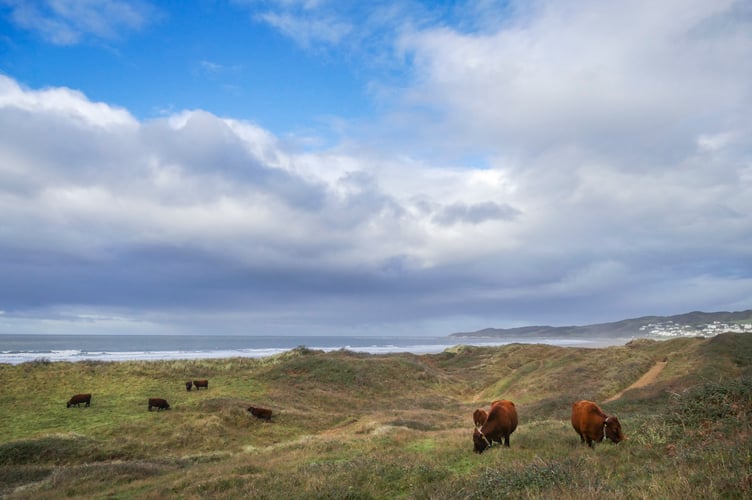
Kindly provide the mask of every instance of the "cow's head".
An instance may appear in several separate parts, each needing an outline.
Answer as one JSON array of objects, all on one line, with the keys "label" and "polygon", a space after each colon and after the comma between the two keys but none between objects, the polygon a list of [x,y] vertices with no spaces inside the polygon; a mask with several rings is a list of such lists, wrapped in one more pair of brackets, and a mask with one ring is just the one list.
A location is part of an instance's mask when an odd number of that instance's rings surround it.
[{"label": "cow's head", "polygon": [[620,423],[616,416],[610,416],[604,421],[604,426],[605,436],[613,442],[617,443],[625,439],[625,436],[623,435]]},{"label": "cow's head", "polygon": [[190,381],[189,381],[185,383],[186,389],[187,391],[191,391],[192,386],[192,382]]},{"label": "cow's head", "polygon": [[479,408],[474,411],[473,416],[474,423],[476,427],[480,429],[485,423],[487,419],[487,414],[485,410]]},{"label": "cow's head", "polygon": [[474,452],[479,454],[483,452],[487,448],[491,446],[491,442],[476,428],[473,433]]}]

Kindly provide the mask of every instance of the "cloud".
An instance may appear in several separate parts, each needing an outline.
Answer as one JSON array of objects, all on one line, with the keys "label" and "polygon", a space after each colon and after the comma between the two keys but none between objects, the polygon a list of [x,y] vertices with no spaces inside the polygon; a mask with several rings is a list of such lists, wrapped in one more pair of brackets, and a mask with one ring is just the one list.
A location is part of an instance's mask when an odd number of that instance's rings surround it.
[{"label": "cloud", "polygon": [[291,1],[236,0],[232,2],[250,11],[253,20],[267,25],[306,50],[319,54],[343,56],[347,60],[352,61],[356,59],[365,63],[358,66],[362,71],[370,66],[379,68],[395,66],[390,42],[407,26],[422,26],[439,20],[450,7],[434,4],[429,7],[418,1],[387,2],[353,2],[338,0]]},{"label": "cloud", "polygon": [[433,219],[438,225],[451,225],[460,223],[479,224],[491,220],[507,220],[512,219],[521,213],[515,208],[505,204],[500,204],[492,202],[487,202],[470,205],[461,203],[457,203],[444,207]]},{"label": "cloud", "polygon": [[[744,75],[750,72],[750,16],[731,16],[739,2],[694,2],[690,9],[683,3],[667,2],[658,7],[642,2],[621,2],[612,7],[597,2],[585,1],[565,6],[558,2],[541,2],[519,9],[520,13],[496,31],[466,34],[446,26],[404,34],[398,45],[414,62],[414,86],[402,98],[418,112],[424,107],[433,111],[433,133],[459,137],[452,143],[472,149],[493,144],[503,153],[530,156],[557,148],[587,148],[587,152],[619,159],[628,169],[655,162],[673,162],[701,134],[725,133],[731,121],[743,126],[747,120],[742,116],[750,104],[750,93]],[[737,28],[725,31],[703,28],[713,21]]]},{"label": "cloud", "polygon": [[59,45],[71,45],[79,43],[86,37],[104,40],[117,39],[126,32],[140,30],[155,16],[156,10],[151,4],[142,1],[98,0],[2,0],[2,3],[10,7],[10,20],[21,28],[36,32],[49,42]]},{"label": "cloud", "polygon": [[331,45],[335,45],[351,32],[353,28],[347,23],[331,19],[311,20],[295,16],[291,14],[282,14],[269,12],[259,15],[259,19],[269,24],[280,31],[287,36],[293,39],[302,46],[307,48],[320,43]]},{"label": "cloud", "polygon": [[[752,296],[752,142],[752,81],[752,33],[748,8],[738,2],[599,3],[513,3],[488,18],[500,23],[434,24],[407,23],[389,32],[410,73],[401,85],[382,94],[382,115],[342,126],[343,142],[327,149],[302,149],[247,120],[218,116],[197,108],[146,121],[69,88],[25,89],[9,77],[0,77],[0,257],[2,329],[36,318],[53,318],[57,329],[67,321],[166,329],[258,333],[396,332],[439,333],[510,324],[598,322],[638,315],[749,307]],[[296,9],[324,8],[322,3]]]},{"label": "cloud", "polygon": [[[200,307],[279,309],[282,316],[299,307],[350,295],[357,289],[379,295],[395,288],[394,276],[422,263],[403,239],[421,223],[412,219],[409,203],[384,191],[373,174],[358,160],[343,158],[350,165],[334,176],[320,177],[334,157],[330,155],[298,155],[284,149],[272,135],[249,122],[220,118],[204,111],[187,111],[162,119],[140,122],[123,110],[87,100],[83,94],[65,89],[28,90],[6,77],[0,77],[0,124],[5,131],[0,141],[0,209],[4,214],[1,268],[7,280],[0,301],[12,317],[30,310],[67,307],[153,311]],[[396,260],[411,264],[394,267]]]}]

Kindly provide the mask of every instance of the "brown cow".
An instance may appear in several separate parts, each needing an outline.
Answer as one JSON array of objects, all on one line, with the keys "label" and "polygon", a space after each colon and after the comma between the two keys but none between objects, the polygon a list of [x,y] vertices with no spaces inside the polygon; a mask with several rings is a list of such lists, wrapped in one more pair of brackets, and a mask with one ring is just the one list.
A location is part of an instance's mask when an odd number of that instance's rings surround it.
[{"label": "brown cow", "polygon": [[474,451],[480,454],[495,441],[501,443],[503,438],[505,447],[510,447],[510,436],[516,428],[518,423],[518,415],[514,403],[506,400],[498,400],[493,403],[488,414],[485,422],[480,429],[475,429],[473,435]]},{"label": "brown cow", "polygon": [[80,403],[85,403],[85,407],[89,407],[90,405],[92,395],[90,394],[77,394],[71,397],[71,398],[67,403],[67,408],[70,408],[72,406],[80,407]]},{"label": "brown cow", "polygon": [[272,413],[271,409],[262,408],[258,407],[251,406],[246,410],[254,416],[267,422],[271,422]]},{"label": "brown cow", "polygon": [[185,384],[186,390],[190,392],[192,387],[192,382],[190,381],[186,381]]},{"label": "brown cow", "polygon": [[617,443],[625,439],[621,427],[620,423],[617,417],[607,415],[596,403],[585,400],[581,400],[573,403],[571,419],[572,425],[576,432],[580,435],[581,443],[587,443],[592,449],[595,442],[601,442],[604,438],[604,433],[612,442]]},{"label": "brown cow", "polygon": [[208,390],[208,380],[204,379],[205,380],[194,380],[193,383],[194,387],[195,385],[196,390],[198,390],[203,387],[204,388]]},{"label": "brown cow", "polygon": [[153,407],[157,408],[157,411],[165,410],[169,410],[170,406],[168,402],[164,399],[160,398],[149,398],[148,403],[148,411],[151,411]]},{"label": "brown cow", "polygon": [[486,421],[488,415],[486,411],[479,408],[474,411],[473,416],[473,420],[476,428],[481,428]]}]

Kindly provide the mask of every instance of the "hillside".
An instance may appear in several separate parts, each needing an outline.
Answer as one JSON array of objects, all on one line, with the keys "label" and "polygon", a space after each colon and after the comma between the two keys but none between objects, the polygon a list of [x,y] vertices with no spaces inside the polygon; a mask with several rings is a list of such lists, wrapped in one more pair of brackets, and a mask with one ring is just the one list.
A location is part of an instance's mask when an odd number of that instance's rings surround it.
[{"label": "hillside", "polygon": [[462,338],[504,338],[519,339],[523,338],[536,339],[577,337],[577,338],[600,337],[625,338],[646,337],[714,335],[731,328],[745,329],[743,325],[751,325],[746,329],[752,332],[752,309],[738,312],[715,312],[709,313],[697,311],[673,316],[648,316],[606,323],[578,326],[530,326],[514,328],[488,328],[472,332],[453,333],[449,337]]},{"label": "hillside", "polygon": [[[538,344],[515,344],[498,347],[459,346],[435,355],[371,355],[340,351],[328,353],[301,348],[272,358],[142,362],[30,363],[0,366],[4,386],[0,417],[5,425],[0,440],[0,496],[11,498],[164,498],[396,498],[539,498],[666,497],[673,496],[745,498],[752,492],[752,473],[748,452],[752,444],[752,335],[729,333],[707,339],[685,338],[664,341],[638,340],[622,346],[597,349],[567,348]],[[502,397],[516,403],[521,421],[508,449],[493,448],[480,455],[472,452],[472,411]],[[602,443],[593,450],[581,446],[568,421],[572,401],[584,398],[600,402],[605,412],[618,415],[628,439],[618,445]],[[66,408],[65,401],[76,392],[92,392],[91,408]],[[274,409],[272,424],[252,418],[245,409],[252,404]],[[165,397],[173,405],[170,411],[147,412],[147,397]],[[641,387],[625,391],[658,363],[666,363],[656,378]],[[183,382],[192,378],[209,378],[209,390],[186,392]],[[624,391],[615,401],[604,401]]]}]

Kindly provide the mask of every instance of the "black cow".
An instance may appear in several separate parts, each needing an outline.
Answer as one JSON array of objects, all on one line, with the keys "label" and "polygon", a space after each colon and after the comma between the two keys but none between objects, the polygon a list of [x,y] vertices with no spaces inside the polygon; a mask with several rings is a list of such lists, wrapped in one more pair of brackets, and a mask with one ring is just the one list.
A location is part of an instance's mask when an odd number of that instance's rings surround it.
[{"label": "black cow", "polygon": [[160,398],[149,398],[148,403],[148,411],[151,411],[153,407],[158,409],[157,411],[165,410],[169,410],[170,406],[168,402],[164,399]]},{"label": "black cow", "polygon": [[263,408],[251,406],[246,410],[254,416],[267,422],[271,421],[272,414],[272,410],[270,409]]},{"label": "black cow", "polygon": [[67,408],[70,408],[72,406],[80,407],[80,403],[85,403],[85,407],[89,407],[90,405],[92,395],[89,393],[87,394],[77,394],[71,397],[71,398],[67,403]]}]

